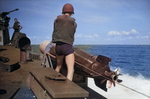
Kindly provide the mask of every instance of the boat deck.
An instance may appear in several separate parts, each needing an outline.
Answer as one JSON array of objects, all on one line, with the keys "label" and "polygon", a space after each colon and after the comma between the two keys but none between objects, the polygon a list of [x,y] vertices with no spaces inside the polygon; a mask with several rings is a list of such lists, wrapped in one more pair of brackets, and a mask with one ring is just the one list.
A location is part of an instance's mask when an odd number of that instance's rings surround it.
[{"label": "boat deck", "polygon": [[[41,60],[36,59],[32,61],[27,63],[20,63],[19,64],[20,68],[11,72],[0,72],[0,90],[2,89],[6,91],[6,93],[4,94],[0,94],[0,99],[13,99],[16,94],[20,88],[24,87],[28,87],[29,89],[30,79],[30,72],[32,68],[36,68],[41,67]],[[89,92],[89,97],[86,99],[106,99],[106,98],[99,94],[94,91],[88,87],[84,88],[86,90]],[[20,50],[17,49],[16,51],[12,50],[9,51],[9,53],[14,53],[9,57],[13,57],[13,60],[17,61],[18,59],[18,63],[19,62],[20,56]],[[3,52],[3,55],[2,54],[2,50],[0,53],[0,56],[7,56],[9,54]],[[0,49],[2,49],[2,46],[0,46]]]},{"label": "boat deck", "polygon": [[34,60],[34,62],[28,62],[27,64],[19,63],[20,64],[20,68],[19,69],[12,72],[1,72],[0,75],[0,89],[5,89],[7,93],[2,95],[0,95],[0,99],[10,99],[8,98],[13,97],[14,94],[15,96],[15,91],[16,93],[18,89],[19,91],[19,88],[27,86],[28,88],[29,84],[30,78],[29,72],[31,68],[35,67],[40,66],[40,62],[42,62],[38,60]]}]

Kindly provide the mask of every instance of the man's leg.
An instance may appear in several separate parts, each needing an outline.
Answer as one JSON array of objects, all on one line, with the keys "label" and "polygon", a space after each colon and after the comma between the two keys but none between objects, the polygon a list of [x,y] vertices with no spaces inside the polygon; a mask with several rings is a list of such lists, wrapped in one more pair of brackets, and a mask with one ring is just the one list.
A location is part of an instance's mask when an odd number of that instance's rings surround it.
[{"label": "man's leg", "polygon": [[74,53],[67,55],[65,58],[68,71],[67,76],[68,79],[72,81],[74,72],[74,64],[75,58],[74,57]]},{"label": "man's leg", "polygon": [[57,66],[55,70],[58,72],[60,72],[60,70],[62,67],[63,63],[64,55],[60,56],[56,55],[57,62]]}]

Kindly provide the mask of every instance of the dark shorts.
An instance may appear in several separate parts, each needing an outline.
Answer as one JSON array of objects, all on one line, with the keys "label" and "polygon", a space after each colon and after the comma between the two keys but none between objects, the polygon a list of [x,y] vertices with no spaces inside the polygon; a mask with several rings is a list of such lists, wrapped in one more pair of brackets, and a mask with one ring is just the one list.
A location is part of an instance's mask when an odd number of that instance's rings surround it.
[{"label": "dark shorts", "polygon": [[66,56],[72,53],[73,53],[73,49],[72,45],[65,43],[61,42],[57,42],[56,44],[56,48],[55,51],[56,49],[56,54],[59,56],[63,55]]}]

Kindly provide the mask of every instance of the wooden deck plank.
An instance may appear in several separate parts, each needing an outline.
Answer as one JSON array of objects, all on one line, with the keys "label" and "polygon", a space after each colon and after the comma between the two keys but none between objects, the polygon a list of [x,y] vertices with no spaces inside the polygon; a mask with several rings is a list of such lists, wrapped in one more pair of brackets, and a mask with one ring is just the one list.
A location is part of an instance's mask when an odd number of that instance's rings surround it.
[{"label": "wooden deck plank", "polygon": [[56,75],[58,75],[58,72],[57,72],[51,68],[47,68],[40,67],[32,69],[30,73],[37,79],[40,84],[44,87],[46,91],[50,93],[53,97],[54,98],[66,98],[81,97],[88,97],[89,93],[90,92],[88,92],[76,84],[71,81],[67,79],[64,81],[59,81],[46,79],[45,76]]}]

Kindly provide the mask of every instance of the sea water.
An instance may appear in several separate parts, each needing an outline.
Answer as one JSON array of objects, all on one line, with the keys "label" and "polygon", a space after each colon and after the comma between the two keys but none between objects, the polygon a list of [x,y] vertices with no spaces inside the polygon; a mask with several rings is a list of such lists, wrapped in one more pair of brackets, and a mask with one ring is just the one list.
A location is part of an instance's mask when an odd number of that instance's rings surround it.
[{"label": "sea water", "polygon": [[[109,65],[112,71],[119,67],[121,69],[120,73],[123,75],[119,76],[119,79],[123,80],[122,85],[116,84],[116,87],[112,86],[112,88],[108,89],[108,92],[105,92],[99,88],[95,86],[94,81],[92,78],[88,78],[88,86],[103,96],[109,99],[150,99],[150,45],[75,45],[75,47],[77,47],[91,54],[96,56],[101,55],[103,55],[111,58],[111,63],[110,61]],[[33,47],[33,51],[38,52],[39,52],[37,44],[35,47],[35,45],[31,47]]]}]

